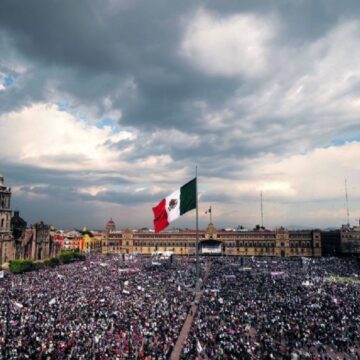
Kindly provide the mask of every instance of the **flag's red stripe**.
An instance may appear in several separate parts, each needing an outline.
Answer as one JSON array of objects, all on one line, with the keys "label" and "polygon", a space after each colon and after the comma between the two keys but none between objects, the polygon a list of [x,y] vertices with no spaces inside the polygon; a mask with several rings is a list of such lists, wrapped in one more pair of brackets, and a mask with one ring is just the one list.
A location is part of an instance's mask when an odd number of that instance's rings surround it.
[{"label": "flag's red stripe", "polygon": [[167,217],[166,206],[166,199],[164,198],[158,205],[152,208],[154,215],[154,224],[155,232],[159,232],[166,228],[169,224]]}]

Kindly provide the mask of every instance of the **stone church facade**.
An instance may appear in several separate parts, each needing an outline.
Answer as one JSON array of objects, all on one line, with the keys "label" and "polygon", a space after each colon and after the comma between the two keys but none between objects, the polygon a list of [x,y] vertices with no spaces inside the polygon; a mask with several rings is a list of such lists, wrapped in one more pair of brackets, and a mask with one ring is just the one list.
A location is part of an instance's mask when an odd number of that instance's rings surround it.
[{"label": "stone church facade", "polygon": [[11,228],[11,216],[12,212],[11,207],[11,188],[5,186],[4,182],[4,178],[0,174],[0,265],[10,260],[14,259],[15,254],[15,250],[13,238]]},{"label": "stone church facade", "polygon": [[42,260],[59,255],[60,250],[60,246],[55,239],[55,229],[50,226],[40,222],[28,227],[26,221],[19,216],[19,211],[15,211],[12,218],[11,201],[11,188],[5,186],[4,182],[4,178],[0,175],[0,266],[3,264],[15,259],[21,259]]}]

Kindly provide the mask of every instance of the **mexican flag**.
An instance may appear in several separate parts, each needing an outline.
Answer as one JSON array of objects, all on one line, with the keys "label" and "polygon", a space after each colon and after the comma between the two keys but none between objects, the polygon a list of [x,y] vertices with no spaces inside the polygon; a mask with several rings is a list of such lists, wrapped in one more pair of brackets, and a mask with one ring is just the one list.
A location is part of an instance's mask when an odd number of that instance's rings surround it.
[{"label": "mexican flag", "polygon": [[159,232],[166,228],[169,224],[178,218],[182,215],[191,210],[196,208],[197,179],[198,178],[194,178],[179,189],[160,201],[158,205],[152,208],[154,215],[154,222],[155,232]]}]

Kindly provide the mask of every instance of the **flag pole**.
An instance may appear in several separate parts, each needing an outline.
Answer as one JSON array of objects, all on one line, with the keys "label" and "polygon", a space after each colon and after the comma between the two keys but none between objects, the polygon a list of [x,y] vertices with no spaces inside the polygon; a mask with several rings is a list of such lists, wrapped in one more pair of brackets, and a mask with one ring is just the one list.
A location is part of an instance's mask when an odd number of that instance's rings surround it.
[{"label": "flag pole", "polygon": [[199,240],[198,221],[198,187],[197,168],[197,164],[196,167],[196,212],[196,275],[195,290],[196,292],[199,291],[199,248],[198,250]]}]

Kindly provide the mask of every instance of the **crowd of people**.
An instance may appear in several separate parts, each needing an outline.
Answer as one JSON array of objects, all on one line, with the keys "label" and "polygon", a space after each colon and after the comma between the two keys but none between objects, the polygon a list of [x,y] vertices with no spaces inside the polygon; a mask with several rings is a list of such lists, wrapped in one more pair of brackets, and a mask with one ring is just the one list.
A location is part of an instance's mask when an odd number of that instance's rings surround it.
[{"label": "crowd of people", "polygon": [[227,257],[214,260],[197,312],[182,352],[182,360],[200,358],[219,359],[360,359],[360,279],[359,264],[357,260],[333,258],[307,259],[246,258],[242,265],[238,258]]},{"label": "crowd of people", "polygon": [[182,360],[199,359],[360,359],[360,281],[359,262],[351,259],[331,258],[307,259],[216,257],[201,257],[202,293],[199,302],[195,301],[195,264],[192,257],[179,257],[165,261],[138,256],[128,258],[90,254],[86,260],[18,275],[7,273],[0,281],[0,359],[169,359],[187,317],[193,315],[192,308],[198,307],[181,353]]},{"label": "crowd of people", "polygon": [[88,260],[18,275],[6,274],[5,278],[0,280],[0,359],[168,359],[191,306],[194,295],[187,287],[194,278],[194,268],[187,265],[187,258],[177,262],[176,268],[163,263],[139,257],[126,261],[117,256],[89,255]]}]

